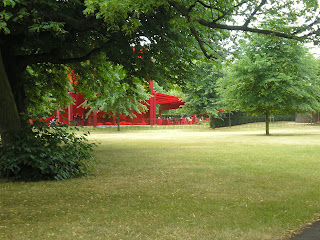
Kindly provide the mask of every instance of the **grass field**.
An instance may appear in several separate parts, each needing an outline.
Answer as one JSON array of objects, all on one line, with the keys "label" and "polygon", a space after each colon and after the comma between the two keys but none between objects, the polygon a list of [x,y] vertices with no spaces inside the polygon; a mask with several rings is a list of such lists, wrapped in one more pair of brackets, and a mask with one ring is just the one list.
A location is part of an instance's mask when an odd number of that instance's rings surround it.
[{"label": "grass field", "polygon": [[137,130],[130,127],[119,132],[102,129],[92,129],[90,141],[100,142],[95,152],[97,157],[97,171],[95,176],[59,182],[53,181],[30,183],[0,181],[0,239],[140,239],[144,240],[177,239],[205,239],[230,240],[239,239],[252,240],[288,238],[302,226],[318,218],[320,213],[320,126],[291,124],[271,124],[271,136],[263,136],[264,128],[263,123],[213,130],[202,128],[141,128]]}]

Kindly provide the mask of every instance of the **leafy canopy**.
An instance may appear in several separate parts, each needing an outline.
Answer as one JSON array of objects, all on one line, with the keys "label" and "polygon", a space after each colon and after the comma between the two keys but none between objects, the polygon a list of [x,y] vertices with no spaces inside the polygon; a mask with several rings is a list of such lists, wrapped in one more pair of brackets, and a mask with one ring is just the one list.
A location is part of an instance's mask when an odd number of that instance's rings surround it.
[{"label": "leafy canopy", "polygon": [[240,109],[246,112],[256,115],[264,114],[267,110],[270,114],[283,113],[287,114],[319,110],[320,104],[320,91],[319,78],[316,74],[315,61],[301,44],[296,41],[276,38],[271,36],[259,35],[252,35],[249,42],[243,44],[244,55],[231,66],[229,75],[218,82],[220,94],[229,105],[234,109]]},{"label": "leafy canopy", "polygon": [[[86,97],[86,101],[83,105],[86,107],[91,106],[89,113],[93,111],[103,111],[116,116],[122,114],[127,116],[134,117],[135,115],[133,111],[140,113],[147,111],[147,107],[145,101],[150,98],[148,83],[138,78],[134,77],[131,80],[131,85],[125,80],[129,77],[123,67],[119,65],[115,66],[106,60],[106,56],[102,53],[89,61],[75,65],[73,69],[78,72],[81,77],[77,78],[77,83],[74,90],[84,93]],[[91,88],[87,87],[86,81],[92,81]],[[90,74],[91,71],[86,70],[94,67],[94,74]],[[91,61],[97,61],[93,63],[93,65]]]},{"label": "leafy canopy", "polygon": [[[225,47],[226,39],[231,39],[230,30],[249,32],[256,32],[288,38],[293,38],[302,40],[309,39],[317,43],[319,36],[319,18],[318,1],[314,0],[278,1],[239,0],[233,1],[207,1],[195,0],[191,1],[159,0],[107,0],[48,0],[6,0],[1,3],[0,16],[0,45],[8,75],[18,107],[19,112],[25,112],[27,106],[34,111],[41,101],[49,103],[52,98],[57,102],[68,103],[68,97],[59,93],[53,89],[69,88],[68,84],[58,73],[65,72],[66,65],[78,63],[94,58],[97,53],[104,52],[107,61],[115,65],[120,64],[127,73],[126,82],[136,84],[131,76],[145,78],[148,72],[152,78],[162,84],[168,81],[182,83],[187,76],[188,70],[194,66],[192,60],[199,57],[199,49],[206,57],[217,59],[226,56]],[[139,51],[132,52],[133,45],[138,50],[146,43],[143,39],[147,39],[147,47],[143,52],[143,57],[138,59]],[[282,23],[282,28],[269,23],[260,27],[263,19],[273,19],[273,21]],[[17,76],[17,72],[25,72],[27,68],[32,69],[31,73],[33,77],[26,80],[29,75]],[[94,85],[94,79],[86,80],[87,89]],[[85,68],[91,75],[96,74],[92,68]],[[19,99],[19,95],[23,96],[25,91],[25,99]]]},{"label": "leafy canopy", "polygon": [[219,111],[221,107],[218,100],[218,95],[216,91],[216,84],[217,80],[223,76],[222,70],[214,64],[210,62],[205,61],[197,62],[197,67],[193,69],[193,73],[192,76],[186,85],[184,91],[186,94],[186,98],[184,98],[185,104],[183,108],[190,113],[189,114],[193,113],[201,115],[208,113],[211,116],[218,117]]}]

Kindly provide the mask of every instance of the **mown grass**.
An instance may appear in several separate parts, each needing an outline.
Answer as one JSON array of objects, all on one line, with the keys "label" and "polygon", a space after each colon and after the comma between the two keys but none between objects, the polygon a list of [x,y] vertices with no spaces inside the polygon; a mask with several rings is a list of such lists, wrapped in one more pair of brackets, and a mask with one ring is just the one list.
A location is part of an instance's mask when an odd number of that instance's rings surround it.
[{"label": "mown grass", "polygon": [[263,136],[263,124],[253,124],[244,126],[212,130],[201,128],[169,129],[165,128],[132,130],[128,128],[120,133],[102,129],[92,129],[91,140],[100,143],[95,152],[98,160],[96,175],[86,178],[75,179],[62,182],[12,183],[0,179],[0,239],[219,239],[223,240],[234,239],[275,239],[288,238],[295,230],[318,217],[320,212],[320,140],[320,127],[289,124],[272,125],[271,136]]}]

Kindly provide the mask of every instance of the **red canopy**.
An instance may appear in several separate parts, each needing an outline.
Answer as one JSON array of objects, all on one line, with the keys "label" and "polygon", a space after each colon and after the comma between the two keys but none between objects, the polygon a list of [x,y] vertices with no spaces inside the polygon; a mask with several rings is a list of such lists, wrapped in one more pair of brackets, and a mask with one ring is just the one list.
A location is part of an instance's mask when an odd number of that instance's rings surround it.
[{"label": "red canopy", "polygon": [[156,100],[156,104],[178,104],[182,105],[185,103],[181,100],[183,99],[180,97],[173,96],[165,94],[160,93],[155,91],[154,93]]},{"label": "red canopy", "polygon": [[179,108],[180,106],[185,104],[181,97],[173,96],[165,94],[160,93],[155,91],[154,94],[156,102],[156,104],[159,104],[160,106],[160,110],[164,110],[175,109]]}]

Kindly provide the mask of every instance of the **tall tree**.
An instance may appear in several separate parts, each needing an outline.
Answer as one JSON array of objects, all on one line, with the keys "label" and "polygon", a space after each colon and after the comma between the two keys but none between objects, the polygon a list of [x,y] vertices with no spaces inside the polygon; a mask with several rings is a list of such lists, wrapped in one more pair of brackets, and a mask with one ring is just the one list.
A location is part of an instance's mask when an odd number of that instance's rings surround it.
[{"label": "tall tree", "polygon": [[204,115],[208,114],[210,118],[210,127],[214,129],[215,127],[215,123],[214,119],[221,115],[220,109],[221,105],[218,100],[218,95],[216,89],[216,84],[217,80],[223,76],[221,69],[216,65],[211,62],[202,61],[198,63],[196,68],[193,69],[193,73],[186,85],[184,89],[187,97],[183,99],[186,102],[182,109],[190,114]]},{"label": "tall tree", "polygon": [[254,115],[258,115],[265,114],[266,120],[266,134],[269,135],[269,119],[273,114],[282,113],[280,114],[304,113],[308,111],[315,111],[320,109],[320,80],[316,75],[315,63],[313,58],[301,44],[296,41],[277,38],[272,36],[258,35],[252,35],[249,42],[244,44],[243,50],[245,54],[231,66],[230,74],[223,79],[219,81],[219,92],[231,108],[238,109]]},{"label": "tall tree", "polygon": [[[169,29],[169,21],[174,16],[174,12],[159,6],[156,1],[130,6],[130,1],[123,2],[123,6],[113,1],[105,1],[105,5],[98,11],[91,12],[92,7],[97,2],[72,0],[66,1],[18,0],[20,1],[1,1],[0,12],[1,16],[0,20],[1,84],[1,112],[0,125],[2,143],[10,142],[10,137],[19,131],[22,125],[28,122],[21,117],[29,114],[28,110],[38,102],[40,96],[54,96],[59,102],[64,96],[59,97],[56,93],[60,90],[66,93],[69,86],[65,70],[68,65],[81,76],[82,89],[93,89],[97,79],[102,79],[96,69],[101,52],[108,58],[103,63],[110,62],[115,65],[121,64],[127,73],[127,77],[122,81],[131,84],[137,76],[147,78],[147,74],[154,72],[154,65],[165,65],[169,68],[164,71],[167,79],[177,80],[177,73],[183,74],[185,64],[175,64],[181,60],[180,54],[190,56],[189,52],[182,49],[184,32],[175,36],[174,31]],[[146,36],[155,43],[156,47],[149,45],[147,50],[141,52],[132,50],[133,45],[138,50],[143,49],[142,36]],[[151,56],[170,49],[167,54],[158,54],[157,63],[151,61]],[[90,60],[92,68],[82,68],[83,63]],[[117,11],[110,11],[106,9],[118,7]],[[163,79],[159,72],[153,76]],[[62,77],[58,73],[63,73],[66,77]],[[169,66],[169,58],[173,65]]]}]

